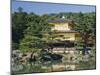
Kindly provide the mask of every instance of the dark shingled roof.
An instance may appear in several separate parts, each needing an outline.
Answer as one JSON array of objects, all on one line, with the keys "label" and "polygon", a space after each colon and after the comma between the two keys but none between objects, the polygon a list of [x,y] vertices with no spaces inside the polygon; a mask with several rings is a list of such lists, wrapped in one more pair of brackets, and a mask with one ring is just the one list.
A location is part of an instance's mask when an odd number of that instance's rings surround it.
[{"label": "dark shingled roof", "polygon": [[64,19],[57,19],[53,20],[50,20],[47,22],[52,23],[61,23],[72,22],[72,20]]}]

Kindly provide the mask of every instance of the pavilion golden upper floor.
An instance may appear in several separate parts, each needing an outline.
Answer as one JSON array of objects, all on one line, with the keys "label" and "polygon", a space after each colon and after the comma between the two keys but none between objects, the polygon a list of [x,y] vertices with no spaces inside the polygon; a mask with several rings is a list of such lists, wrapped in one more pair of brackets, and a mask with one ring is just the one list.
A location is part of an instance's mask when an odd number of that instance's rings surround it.
[{"label": "pavilion golden upper floor", "polygon": [[48,23],[51,25],[53,25],[51,28],[52,33],[50,34],[46,33],[44,36],[46,37],[44,38],[50,38],[48,39],[52,38],[50,39],[55,40],[66,41],[64,40],[71,41],[75,41],[80,38],[80,34],[76,31],[74,29],[74,22],[72,20],[64,19],[57,19],[53,20],[49,20]]}]

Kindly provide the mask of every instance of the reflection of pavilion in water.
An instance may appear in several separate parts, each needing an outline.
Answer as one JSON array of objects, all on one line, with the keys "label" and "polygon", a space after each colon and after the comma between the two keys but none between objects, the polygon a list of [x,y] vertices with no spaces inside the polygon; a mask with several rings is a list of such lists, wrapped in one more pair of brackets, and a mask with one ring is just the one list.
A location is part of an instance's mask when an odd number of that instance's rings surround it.
[{"label": "reflection of pavilion in water", "polygon": [[[49,69],[47,70],[51,72],[56,71],[65,71],[72,70],[76,70],[77,63],[70,63],[72,62],[67,63],[69,62],[65,63],[57,61],[55,62],[53,62],[42,65],[42,67],[40,68],[45,69]],[[51,64],[50,65],[50,66],[47,65]]]}]

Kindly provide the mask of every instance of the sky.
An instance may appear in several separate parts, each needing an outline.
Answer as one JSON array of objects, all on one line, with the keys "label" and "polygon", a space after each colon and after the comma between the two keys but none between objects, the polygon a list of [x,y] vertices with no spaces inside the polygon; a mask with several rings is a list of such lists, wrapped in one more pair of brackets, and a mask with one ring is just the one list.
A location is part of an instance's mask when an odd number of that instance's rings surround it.
[{"label": "sky", "polygon": [[74,13],[81,12],[85,13],[88,12],[95,12],[95,6],[84,5],[80,5],[66,4],[62,4],[50,3],[36,2],[29,2],[25,1],[27,2],[23,1],[12,1],[12,9],[11,7],[12,10],[12,14],[14,12],[18,12],[17,8],[18,10],[18,7],[22,7],[24,9],[22,10],[28,13],[34,12],[36,14],[40,15],[54,13],[69,12],[76,12]]}]

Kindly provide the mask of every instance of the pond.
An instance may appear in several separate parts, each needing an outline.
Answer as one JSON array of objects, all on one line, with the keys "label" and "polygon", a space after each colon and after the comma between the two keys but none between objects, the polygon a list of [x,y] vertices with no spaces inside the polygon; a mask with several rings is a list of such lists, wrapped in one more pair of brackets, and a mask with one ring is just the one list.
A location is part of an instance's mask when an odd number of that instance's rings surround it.
[{"label": "pond", "polygon": [[96,66],[95,57],[95,56],[86,55],[88,56],[77,55],[74,55],[74,56],[70,54],[62,53],[64,54],[60,54],[63,56],[62,60],[45,61],[43,62],[38,61],[30,63],[29,62],[25,62],[20,64],[21,63],[15,63],[17,64],[13,63],[12,64],[12,73],[15,75],[16,74],[31,73],[37,73],[52,72],[67,71],[82,70],[95,69],[96,68],[95,64]]}]

